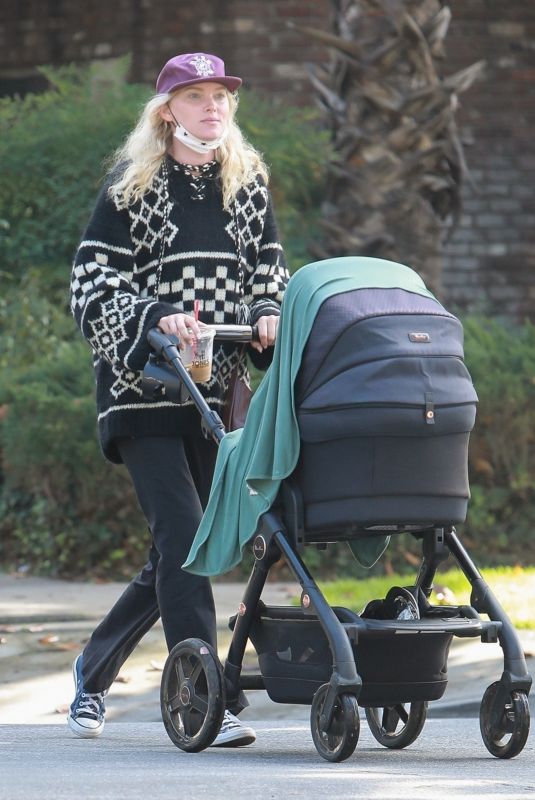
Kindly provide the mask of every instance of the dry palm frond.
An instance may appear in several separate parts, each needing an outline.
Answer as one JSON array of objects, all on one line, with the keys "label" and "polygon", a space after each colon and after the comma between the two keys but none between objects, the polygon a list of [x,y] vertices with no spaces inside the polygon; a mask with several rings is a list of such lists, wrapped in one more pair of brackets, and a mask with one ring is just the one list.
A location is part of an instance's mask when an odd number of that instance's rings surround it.
[{"label": "dry palm frond", "polygon": [[330,256],[351,253],[372,254],[408,263],[419,271],[436,292],[440,286],[440,246],[459,213],[461,183],[467,172],[463,151],[455,123],[458,95],[468,89],[483,73],[484,65],[481,61],[447,77],[440,76],[452,11],[440,0],[331,0],[333,25],[331,32],[292,25],[306,36],[321,42],[335,55],[330,64],[314,69],[312,82],[331,129],[336,156],[329,166],[328,192],[323,209],[324,240],[314,250]]}]

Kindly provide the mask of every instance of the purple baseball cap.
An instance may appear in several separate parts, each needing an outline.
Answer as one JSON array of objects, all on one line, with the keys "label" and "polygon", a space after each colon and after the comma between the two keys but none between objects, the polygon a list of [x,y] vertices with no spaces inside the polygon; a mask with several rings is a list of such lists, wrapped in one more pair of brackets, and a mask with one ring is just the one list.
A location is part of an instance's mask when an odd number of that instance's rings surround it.
[{"label": "purple baseball cap", "polygon": [[225,66],[223,60],[214,55],[199,53],[177,55],[168,61],[159,74],[156,84],[156,90],[157,94],[169,93],[186,86],[203,82],[214,82],[222,84],[231,91],[235,91],[243,83],[239,77],[225,76]]}]

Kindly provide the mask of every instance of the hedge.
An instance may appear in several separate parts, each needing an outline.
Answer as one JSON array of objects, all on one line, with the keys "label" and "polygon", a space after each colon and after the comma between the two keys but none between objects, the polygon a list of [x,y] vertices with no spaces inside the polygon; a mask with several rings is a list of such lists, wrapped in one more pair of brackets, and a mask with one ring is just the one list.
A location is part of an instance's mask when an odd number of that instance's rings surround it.
[{"label": "hedge", "polygon": [[[123,577],[140,567],[147,545],[145,526],[125,469],[105,463],[97,445],[91,354],[75,328],[67,308],[68,264],[88,215],[103,171],[103,161],[129,130],[149,92],[147,87],[126,84],[122,78],[127,65],[122,62],[110,82],[102,83],[93,72],[76,69],[46,70],[52,87],[42,95],[0,100],[0,157],[3,167],[0,183],[0,243],[3,255],[0,274],[0,460],[0,566],[7,569],[26,565],[35,572],[66,576]],[[471,316],[463,318],[466,336],[466,360],[480,398],[477,423],[470,445],[470,474],[472,495],[467,522],[460,530],[474,557],[482,564],[535,564],[535,547],[532,534],[535,516],[535,328],[528,323],[515,328],[502,321]],[[240,105],[240,125],[273,165],[272,185],[283,238],[293,270],[309,260],[306,249],[315,236],[323,187],[322,165],[329,153],[325,134],[316,128],[314,111],[278,109],[245,92]],[[358,572],[345,544],[321,553],[309,549],[306,559],[325,576]],[[395,537],[381,564],[383,569],[404,569],[415,560],[417,547],[408,545],[406,537]]]}]

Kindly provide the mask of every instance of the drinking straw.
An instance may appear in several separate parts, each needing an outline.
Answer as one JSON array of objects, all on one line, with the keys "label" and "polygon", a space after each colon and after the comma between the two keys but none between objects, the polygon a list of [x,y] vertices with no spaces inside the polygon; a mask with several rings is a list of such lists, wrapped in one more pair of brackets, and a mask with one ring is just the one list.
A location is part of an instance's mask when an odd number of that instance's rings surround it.
[{"label": "drinking straw", "polygon": [[[199,316],[199,310],[200,302],[198,299],[194,299],[194,317],[197,323],[198,322]],[[198,341],[196,335],[194,338],[193,351],[192,353],[194,360],[196,356],[197,346]]]}]

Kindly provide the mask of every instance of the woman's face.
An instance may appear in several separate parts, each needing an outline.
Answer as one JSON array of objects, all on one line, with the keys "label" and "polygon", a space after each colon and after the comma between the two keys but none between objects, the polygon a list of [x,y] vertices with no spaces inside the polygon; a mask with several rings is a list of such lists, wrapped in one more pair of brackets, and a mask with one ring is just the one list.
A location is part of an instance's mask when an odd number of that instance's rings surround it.
[{"label": "woman's face", "polygon": [[[188,131],[203,141],[208,141],[219,138],[225,130],[230,114],[230,108],[228,95],[224,86],[215,82],[204,82],[186,87],[176,92],[169,101],[168,106],[162,109],[162,117],[170,122],[174,122],[173,117]],[[168,112],[170,107],[172,115]]]}]

